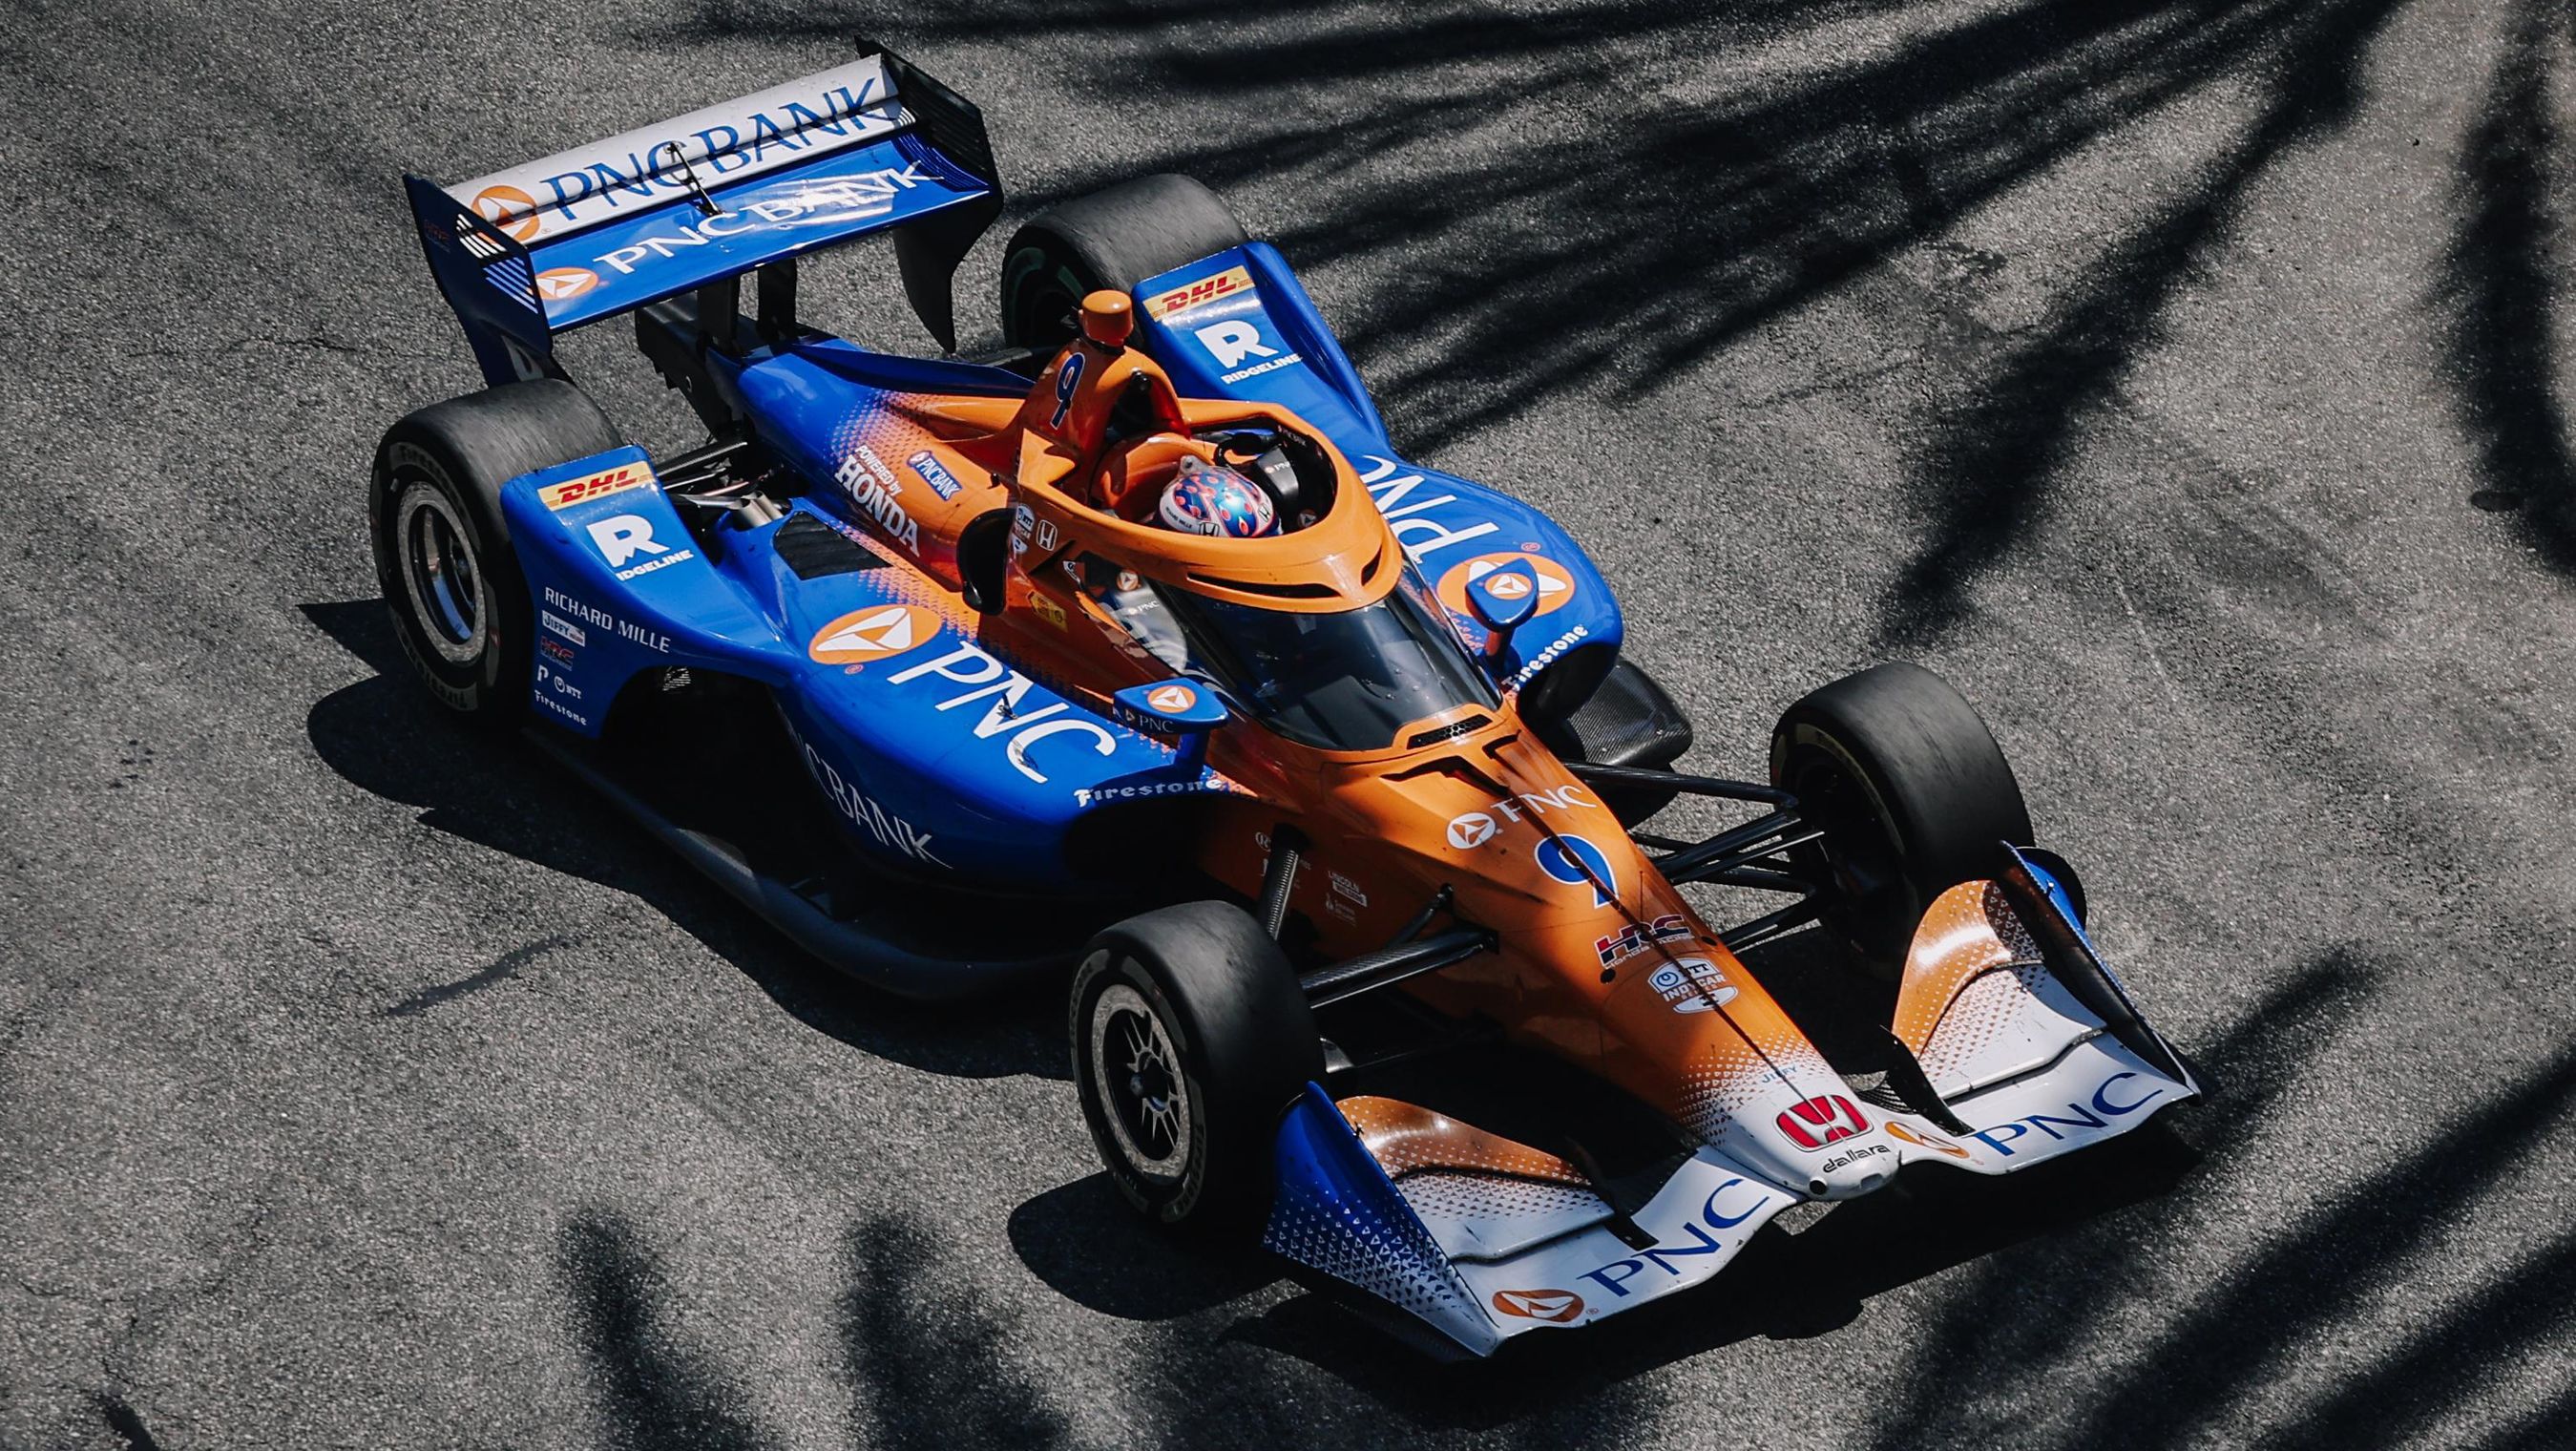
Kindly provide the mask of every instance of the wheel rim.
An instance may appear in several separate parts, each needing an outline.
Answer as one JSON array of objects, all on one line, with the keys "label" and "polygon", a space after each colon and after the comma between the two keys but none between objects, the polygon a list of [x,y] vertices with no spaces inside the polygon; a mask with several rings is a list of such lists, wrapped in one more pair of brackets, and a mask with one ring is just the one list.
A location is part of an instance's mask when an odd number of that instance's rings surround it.
[{"label": "wheel rim", "polygon": [[1137,1173],[1159,1179],[1179,1179],[1187,1163],[1196,1133],[1188,1082],[1170,1032],[1142,995],[1124,983],[1112,985],[1095,1000],[1089,1023],[1090,1066],[1094,1092],[1121,1155]]},{"label": "wheel rim", "polygon": [[483,595],[483,573],[464,524],[446,495],[424,480],[410,485],[399,499],[394,526],[397,550],[409,609],[427,641],[442,659],[457,666],[471,665],[482,655],[489,630]]}]

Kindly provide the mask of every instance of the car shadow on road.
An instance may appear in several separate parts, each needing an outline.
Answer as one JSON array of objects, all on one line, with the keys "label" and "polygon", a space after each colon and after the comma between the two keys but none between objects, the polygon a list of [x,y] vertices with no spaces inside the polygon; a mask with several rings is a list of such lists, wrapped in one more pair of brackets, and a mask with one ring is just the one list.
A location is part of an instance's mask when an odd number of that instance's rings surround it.
[{"label": "car shadow on road", "polygon": [[[479,733],[449,716],[413,680],[382,601],[370,600],[307,604],[302,610],[314,625],[376,673],[320,699],[307,714],[307,734],[318,757],[346,780],[384,799],[417,809],[423,825],[571,877],[636,896],[741,971],[797,1020],[860,1051],[914,1068],[960,1077],[1068,1076],[1057,994],[1034,991],[959,1008],[912,1004],[836,972],[801,951],[523,741]],[[387,1008],[388,1013],[411,1016],[472,989],[476,978],[433,986]],[[486,977],[510,963],[507,958],[475,976]]]}]

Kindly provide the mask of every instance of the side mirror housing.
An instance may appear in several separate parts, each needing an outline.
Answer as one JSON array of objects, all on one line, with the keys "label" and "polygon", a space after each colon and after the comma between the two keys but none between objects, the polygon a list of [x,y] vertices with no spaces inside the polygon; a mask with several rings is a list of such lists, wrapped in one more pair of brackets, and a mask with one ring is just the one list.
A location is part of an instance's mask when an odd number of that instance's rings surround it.
[{"label": "side mirror housing", "polygon": [[1487,661],[1499,663],[1513,632],[1535,614],[1541,594],[1538,577],[1527,561],[1516,559],[1510,564],[1495,568],[1469,581],[1465,593],[1470,612],[1488,632]]},{"label": "side mirror housing", "polygon": [[1194,772],[1204,765],[1209,735],[1229,717],[1226,707],[1211,689],[1199,682],[1178,677],[1119,690],[1112,697],[1117,723],[1148,734],[1178,737],[1176,766]]}]

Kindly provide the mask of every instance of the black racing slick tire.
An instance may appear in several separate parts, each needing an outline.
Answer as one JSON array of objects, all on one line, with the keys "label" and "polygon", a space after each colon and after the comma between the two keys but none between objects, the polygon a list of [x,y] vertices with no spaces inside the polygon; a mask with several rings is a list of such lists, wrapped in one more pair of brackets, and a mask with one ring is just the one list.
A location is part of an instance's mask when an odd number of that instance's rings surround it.
[{"label": "black racing slick tire", "polygon": [[1997,875],[2005,860],[2001,844],[2029,845],[2033,832],[2020,788],[1989,728],[1963,695],[1930,671],[1910,663],[1891,663],[1854,674],[1809,694],[1785,711],[1772,736],[1770,766],[1773,783],[1797,795],[1802,819],[1824,831],[1822,840],[1791,852],[1802,874],[1825,884],[1825,923],[1843,936],[1875,973],[1890,977],[1900,970],[1922,915],[1941,892],[1960,882]]},{"label": "black racing slick tire", "polygon": [[370,534],[380,581],[400,648],[424,684],[443,704],[475,723],[505,729],[525,718],[534,656],[534,608],[510,543],[499,491],[513,477],[620,446],[623,440],[596,404],[569,381],[542,379],[508,384],[417,410],[392,426],[379,444],[368,497]]},{"label": "black racing slick tire", "polygon": [[1272,1196],[1274,1137],[1282,1114],[1323,1067],[1317,1028],[1289,961],[1250,915],[1228,903],[1196,901],[1124,920],[1093,938],[1072,987],[1070,1021],[1073,1072],[1085,1117],[1109,1177],[1129,1203],[1167,1229],[1220,1233],[1249,1231],[1266,1214]]},{"label": "black racing slick tire", "polygon": [[1132,180],[1052,207],[1017,230],[1006,249],[1001,280],[1001,320],[1006,343],[1048,352],[1072,338],[1079,298],[1101,287],[1130,293],[1144,280],[1248,241],[1243,225],[1214,193],[1186,175],[1158,174]]}]

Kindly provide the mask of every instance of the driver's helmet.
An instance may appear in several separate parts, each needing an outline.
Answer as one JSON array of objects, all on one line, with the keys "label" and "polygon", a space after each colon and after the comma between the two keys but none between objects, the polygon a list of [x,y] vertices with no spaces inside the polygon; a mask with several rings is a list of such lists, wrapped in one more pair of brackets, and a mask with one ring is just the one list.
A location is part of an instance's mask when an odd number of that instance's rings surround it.
[{"label": "driver's helmet", "polygon": [[1275,534],[1278,529],[1276,509],[1269,495],[1247,476],[1231,468],[1185,454],[1161,496],[1156,514],[1161,525],[1178,532],[1221,537],[1248,538]]}]

